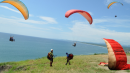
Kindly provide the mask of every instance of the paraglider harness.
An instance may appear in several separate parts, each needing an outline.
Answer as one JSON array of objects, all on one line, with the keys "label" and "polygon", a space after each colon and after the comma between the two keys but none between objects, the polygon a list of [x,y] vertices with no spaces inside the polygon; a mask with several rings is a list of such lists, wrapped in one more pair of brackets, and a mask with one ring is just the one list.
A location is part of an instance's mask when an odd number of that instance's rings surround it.
[{"label": "paraglider harness", "polygon": [[[49,59],[50,61],[51,57],[50,59],[49,55],[47,55],[47,59]],[[53,55],[54,59],[57,55]]]},{"label": "paraglider harness", "polygon": [[72,45],[75,47],[76,45],[77,44]]},{"label": "paraglider harness", "polygon": [[14,41],[16,40],[12,38],[14,37],[10,37],[9,41]]},{"label": "paraglider harness", "polygon": [[68,58],[71,60],[72,58],[73,60],[74,55],[71,53],[70,53]]},{"label": "paraglider harness", "polygon": [[75,44],[71,45],[75,47],[76,45],[76,43],[73,43]]}]

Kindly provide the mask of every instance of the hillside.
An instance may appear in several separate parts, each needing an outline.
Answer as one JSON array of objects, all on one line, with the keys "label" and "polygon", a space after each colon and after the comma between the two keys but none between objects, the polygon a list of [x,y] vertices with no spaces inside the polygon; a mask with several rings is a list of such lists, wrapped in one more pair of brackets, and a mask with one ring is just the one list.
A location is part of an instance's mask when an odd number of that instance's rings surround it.
[{"label": "hillside", "polygon": [[[107,66],[103,66],[97,65],[101,62],[106,62],[108,61],[108,57],[107,54],[98,54],[93,55],[84,55],[74,56],[74,59],[70,61],[71,63],[71,65],[67,65],[66,67],[65,63],[66,63],[65,57],[58,57],[54,58],[53,67],[50,67],[49,64],[49,60],[45,57],[33,60],[29,60],[16,62],[12,62],[0,63],[0,67],[1,73],[125,73],[130,72],[130,70],[109,70]],[[129,65],[130,63],[130,56],[129,56],[130,54],[128,54],[127,56],[128,60]]]}]

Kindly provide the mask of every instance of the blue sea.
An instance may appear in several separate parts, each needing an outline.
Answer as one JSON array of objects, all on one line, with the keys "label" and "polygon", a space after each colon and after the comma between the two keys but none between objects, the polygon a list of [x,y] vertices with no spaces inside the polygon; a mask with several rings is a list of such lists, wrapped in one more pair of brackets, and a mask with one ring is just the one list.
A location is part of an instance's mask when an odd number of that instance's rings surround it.
[{"label": "blue sea", "polygon": [[[31,59],[35,59],[43,57],[46,57],[48,53],[52,48],[53,50],[54,55],[61,56],[66,56],[65,52],[72,53],[75,55],[88,55],[96,53],[108,53],[107,48],[105,47],[97,46],[89,44],[86,44],[78,42],[77,43],[76,47],[73,47],[72,45],[74,42],[73,41],[63,40],[48,39],[44,38],[33,37],[20,35],[4,33],[0,33],[0,62],[4,62],[19,61]],[[13,42],[9,41],[10,36],[14,36],[15,42]]]}]

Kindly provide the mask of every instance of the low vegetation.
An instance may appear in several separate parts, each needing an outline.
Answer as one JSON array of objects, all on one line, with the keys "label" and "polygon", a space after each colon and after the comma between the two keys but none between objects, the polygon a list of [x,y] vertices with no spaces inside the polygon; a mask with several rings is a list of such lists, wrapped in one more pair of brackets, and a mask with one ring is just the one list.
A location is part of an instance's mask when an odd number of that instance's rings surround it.
[{"label": "low vegetation", "polygon": [[[54,58],[53,67],[50,67],[49,64],[50,64],[48,59],[45,57],[40,58],[38,59],[32,60],[28,60],[16,62],[12,62],[0,63],[0,68],[1,72],[0,73],[123,73],[121,72],[126,73],[130,72],[130,70],[109,70],[107,66],[103,66],[97,65],[101,62],[108,62],[108,58],[107,54],[97,54],[93,55],[84,55],[74,56],[73,60],[69,61],[71,62],[71,65],[65,65],[66,61],[65,58],[67,57],[58,57]],[[129,53],[128,55],[130,55]]]}]

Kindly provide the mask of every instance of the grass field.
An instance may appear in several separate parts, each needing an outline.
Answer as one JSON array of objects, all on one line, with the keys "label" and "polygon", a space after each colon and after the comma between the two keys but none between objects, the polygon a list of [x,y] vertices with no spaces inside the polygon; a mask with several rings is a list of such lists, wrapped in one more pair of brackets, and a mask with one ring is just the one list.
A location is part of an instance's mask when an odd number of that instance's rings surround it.
[{"label": "grass field", "polygon": [[[67,57],[58,57],[54,58],[53,67],[50,67],[49,64],[49,60],[45,57],[34,60],[29,60],[16,62],[12,62],[0,63],[0,65],[2,69],[0,73],[126,73],[130,72],[130,70],[109,70],[107,66],[103,66],[97,65],[101,62],[108,62],[108,55],[106,54],[95,54],[93,55],[82,55],[74,56],[73,60],[69,61],[71,62],[71,65],[65,65],[66,61],[65,58]],[[128,59],[128,63],[130,60],[130,54],[127,54]]]}]

